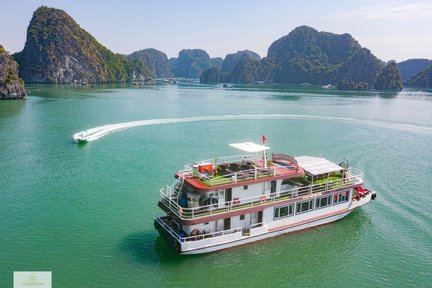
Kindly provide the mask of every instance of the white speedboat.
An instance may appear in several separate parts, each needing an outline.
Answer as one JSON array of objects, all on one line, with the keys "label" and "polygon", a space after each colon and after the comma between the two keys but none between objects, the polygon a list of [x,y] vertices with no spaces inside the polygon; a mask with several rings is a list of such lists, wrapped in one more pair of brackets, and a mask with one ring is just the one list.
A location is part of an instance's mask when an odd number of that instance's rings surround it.
[{"label": "white speedboat", "polygon": [[87,142],[89,137],[88,132],[87,130],[84,130],[74,134],[73,137],[77,142]]}]

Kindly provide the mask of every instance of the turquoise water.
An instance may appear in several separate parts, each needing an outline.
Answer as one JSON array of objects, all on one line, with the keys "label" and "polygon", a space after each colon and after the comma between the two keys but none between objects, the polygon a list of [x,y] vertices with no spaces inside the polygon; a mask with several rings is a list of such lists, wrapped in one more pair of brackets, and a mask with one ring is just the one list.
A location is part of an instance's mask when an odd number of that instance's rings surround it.
[{"label": "turquoise water", "polygon": [[[120,86],[81,87],[36,85],[27,87],[31,93],[25,101],[0,101],[0,287],[12,287],[12,271],[52,271],[54,287],[222,287],[290,287],[294,286],[343,287],[354,285],[360,287],[430,287],[432,259],[432,198],[429,186],[432,181],[432,94],[418,91],[404,91],[400,93],[344,93],[301,86],[234,86],[224,89],[220,86],[204,86],[196,84],[177,85],[133,88]],[[161,213],[157,205],[160,187],[172,183],[174,172],[191,161],[238,153],[226,144],[243,141],[259,141],[264,133],[275,153],[322,156],[339,163],[345,156],[351,165],[364,171],[366,186],[377,191],[377,199],[336,223],[246,246],[206,255],[177,256],[158,235],[153,226],[153,217]],[[116,132],[84,145],[73,143],[71,135],[80,130],[104,125],[138,120],[247,114],[282,114],[285,118],[234,119],[222,121],[201,121],[137,127]]]}]

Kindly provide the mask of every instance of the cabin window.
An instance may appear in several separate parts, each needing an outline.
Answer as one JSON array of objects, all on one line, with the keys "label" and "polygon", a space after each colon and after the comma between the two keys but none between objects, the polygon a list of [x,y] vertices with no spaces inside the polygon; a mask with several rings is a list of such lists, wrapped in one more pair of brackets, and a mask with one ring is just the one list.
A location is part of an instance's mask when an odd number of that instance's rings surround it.
[{"label": "cabin window", "polygon": [[243,189],[244,187],[244,190],[246,190],[248,189],[248,185],[244,185]]},{"label": "cabin window", "polygon": [[308,201],[304,201],[296,203],[296,214],[304,213],[309,211],[313,210],[313,200],[306,200]]},{"label": "cabin window", "polygon": [[334,196],[334,205],[347,202],[348,200],[349,191],[345,191],[343,192],[335,193]]},{"label": "cabin window", "polygon": [[245,219],[245,215],[243,214],[244,215],[240,215],[240,220],[244,220]]},{"label": "cabin window", "polygon": [[294,214],[294,204],[290,204],[288,205],[276,207],[274,209],[274,220],[286,217],[291,216]]},{"label": "cabin window", "polygon": [[326,196],[318,198],[316,198],[316,202],[315,205],[316,209],[318,209],[330,206],[331,204],[331,195],[326,195]]}]

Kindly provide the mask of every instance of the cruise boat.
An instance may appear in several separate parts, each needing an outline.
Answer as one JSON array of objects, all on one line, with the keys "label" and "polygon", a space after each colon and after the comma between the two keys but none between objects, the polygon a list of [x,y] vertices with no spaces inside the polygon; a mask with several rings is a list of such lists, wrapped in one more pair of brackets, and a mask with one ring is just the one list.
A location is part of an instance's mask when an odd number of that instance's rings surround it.
[{"label": "cruise boat", "polygon": [[176,173],[174,184],[161,189],[158,206],[164,211],[165,215],[155,218],[154,225],[164,239],[180,254],[197,254],[217,251],[332,222],[341,219],[357,208],[376,198],[376,193],[363,187],[363,172],[348,165],[346,161],[338,165],[324,158],[307,156],[294,157],[284,154],[272,154],[271,160],[267,157],[270,147],[248,142],[229,145],[243,151],[244,155],[223,157],[190,163]]}]

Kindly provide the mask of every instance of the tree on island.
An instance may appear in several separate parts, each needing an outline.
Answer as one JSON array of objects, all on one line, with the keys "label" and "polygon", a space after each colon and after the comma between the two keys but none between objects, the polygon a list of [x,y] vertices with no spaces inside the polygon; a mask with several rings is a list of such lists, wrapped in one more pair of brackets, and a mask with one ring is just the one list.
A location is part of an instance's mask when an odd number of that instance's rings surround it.
[{"label": "tree on island", "polygon": [[23,80],[18,76],[18,65],[11,55],[5,50],[0,43],[0,100],[5,99],[19,99],[25,97],[26,93]]},{"label": "tree on island", "polygon": [[369,88],[369,87],[368,83],[364,82],[357,82],[350,80],[345,79],[340,81],[336,84],[337,89],[340,90],[348,90],[355,91],[368,90]]},{"label": "tree on island", "polygon": [[403,87],[403,83],[401,79],[399,71],[396,65],[396,62],[392,60],[387,65],[378,76],[374,88],[378,90],[382,90],[401,91]]}]

